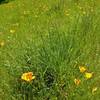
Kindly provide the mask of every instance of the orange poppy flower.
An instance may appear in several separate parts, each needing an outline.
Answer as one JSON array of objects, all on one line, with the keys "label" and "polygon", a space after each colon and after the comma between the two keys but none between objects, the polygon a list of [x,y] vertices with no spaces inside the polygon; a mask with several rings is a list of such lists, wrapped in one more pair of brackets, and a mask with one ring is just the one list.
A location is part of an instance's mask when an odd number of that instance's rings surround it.
[{"label": "orange poppy flower", "polygon": [[21,77],[22,80],[28,81],[28,82],[33,80],[34,78],[35,80],[35,76],[33,76],[33,72],[26,72],[28,73],[23,73]]},{"label": "orange poppy flower", "polygon": [[87,70],[85,66],[79,66],[79,69],[81,73],[83,73]]},{"label": "orange poppy flower", "polygon": [[76,79],[75,77],[74,82],[76,85],[79,85],[81,81],[80,79]]}]

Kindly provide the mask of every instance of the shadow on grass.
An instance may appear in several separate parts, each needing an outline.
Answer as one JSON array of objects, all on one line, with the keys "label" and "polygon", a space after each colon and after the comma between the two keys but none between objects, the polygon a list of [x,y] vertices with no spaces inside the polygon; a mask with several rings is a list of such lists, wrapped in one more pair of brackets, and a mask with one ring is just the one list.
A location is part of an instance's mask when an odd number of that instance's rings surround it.
[{"label": "shadow on grass", "polygon": [[3,4],[8,3],[13,0],[0,0],[0,5]]}]

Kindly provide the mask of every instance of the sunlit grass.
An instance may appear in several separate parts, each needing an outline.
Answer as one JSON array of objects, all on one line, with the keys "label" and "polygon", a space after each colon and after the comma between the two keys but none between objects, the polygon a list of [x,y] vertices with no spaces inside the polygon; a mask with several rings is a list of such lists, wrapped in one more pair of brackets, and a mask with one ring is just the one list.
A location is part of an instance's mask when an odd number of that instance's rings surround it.
[{"label": "sunlit grass", "polygon": [[100,82],[100,74],[99,70],[100,62],[100,53],[99,55],[100,49],[100,36],[99,34],[100,28],[99,1],[87,0],[80,1],[74,0],[69,1],[59,0],[50,1],[44,0],[14,0],[8,3],[0,5],[0,75],[0,96],[1,100],[81,100],[79,99],[86,100],[95,100],[93,99],[99,100],[100,88],[99,86]]}]

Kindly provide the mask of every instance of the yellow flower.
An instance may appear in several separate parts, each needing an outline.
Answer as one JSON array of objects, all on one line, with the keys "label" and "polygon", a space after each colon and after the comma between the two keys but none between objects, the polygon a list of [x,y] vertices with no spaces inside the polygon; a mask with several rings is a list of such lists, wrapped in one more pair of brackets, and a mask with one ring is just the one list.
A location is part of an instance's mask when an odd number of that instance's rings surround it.
[{"label": "yellow flower", "polygon": [[86,11],[83,11],[83,15],[87,14],[86,13]]},{"label": "yellow flower", "polygon": [[81,73],[84,73],[86,70],[85,66],[79,66],[79,69]]},{"label": "yellow flower", "polygon": [[15,31],[16,30],[12,29],[11,28],[10,33],[15,33]]},{"label": "yellow flower", "polygon": [[92,78],[93,74],[93,73],[86,72],[85,74],[85,78],[88,79]]},{"label": "yellow flower", "polygon": [[79,7],[80,11],[82,8],[80,5]]},{"label": "yellow flower", "polygon": [[91,12],[95,11],[93,10],[95,9],[91,8]]},{"label": "yellow flower", "polygon": [[5,44],[5,42],[3,41],[2,42],[1,40],[0,45],[2,48]]},{"label": "yellow flower", "polygon": [[33,72],[26,72],[28,73],[23,73],[21,77],[21,79],[27,81],[27,82],[31,81],[37,77],[33,76]]},{"label": "yellow flower", "polygon": [[68,11],[65,11],[65,15],[68,16],[70,15]]},{"label": "yellow flower", "polygon": [[93,87],[92,92],[93,95],[97,90],[98,88],[97,87]]},{"label": "yellow flower", "polygon": [[76,85],[79,85],[81,81],[80,79],[76,79],[75,77],[74,82]]},{"label": "yellow flower", "polygon": [[64,15],[68,16],[71,14],[67,13]]}]

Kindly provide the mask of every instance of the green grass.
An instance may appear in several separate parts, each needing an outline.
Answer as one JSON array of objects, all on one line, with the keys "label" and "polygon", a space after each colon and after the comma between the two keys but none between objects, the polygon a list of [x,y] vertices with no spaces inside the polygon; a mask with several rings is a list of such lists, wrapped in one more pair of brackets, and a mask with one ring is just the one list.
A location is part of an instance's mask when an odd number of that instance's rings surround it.
[{"label": "green grass", "polygon": [[[0,5],[0,45],[3,40],[4,42],[4,46],[0,46],[0,96],[0,100],[99,100],[100,96],[100,27],[100,0],[56,0],[52,1],[48,0],[14,0],[8,3]],[[36,78],[30,82],[26,82],[20,79],[22,74],[29,71],[33,72]],[[84,74],[80,73],[79,69],[79,65],[86,66],[89,72],[93,72],[93,77],[90,79],[85,79]],[[77,86],[74,82],[74,78],[80,79],[81,83]],[[96,87],[98,88],[93,94],[92,91]]]}]

